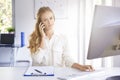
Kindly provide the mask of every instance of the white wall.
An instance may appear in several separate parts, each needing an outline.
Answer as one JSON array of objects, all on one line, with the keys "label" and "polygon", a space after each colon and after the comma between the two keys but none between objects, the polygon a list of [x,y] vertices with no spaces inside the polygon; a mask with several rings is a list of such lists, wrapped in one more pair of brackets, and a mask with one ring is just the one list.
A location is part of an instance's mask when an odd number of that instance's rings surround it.
[{"label": "white wall", "polygon": [[21,43],[20,40],[20,32],[25,32],[25,42],[27,45],[28,34],[29,36],[32,31],[33,31],[34,27],[34,24],[35,20],[34,19],[33,8],[34,4],[33,6],[33,0],[15,0],[15,23],[16,37],[16,44],[20,44]]}]

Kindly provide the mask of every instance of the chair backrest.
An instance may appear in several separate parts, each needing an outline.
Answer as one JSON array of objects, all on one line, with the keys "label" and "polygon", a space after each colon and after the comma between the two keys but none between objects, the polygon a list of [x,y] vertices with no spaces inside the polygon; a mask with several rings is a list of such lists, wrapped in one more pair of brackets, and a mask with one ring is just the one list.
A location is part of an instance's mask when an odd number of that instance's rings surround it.
[{"label": "chair backrest", "polygon": [[32,61],[29,49],[25,46],[24,47],[20,47],[16,53],[15,60],[15,66],[31,66],[32,65]]}]

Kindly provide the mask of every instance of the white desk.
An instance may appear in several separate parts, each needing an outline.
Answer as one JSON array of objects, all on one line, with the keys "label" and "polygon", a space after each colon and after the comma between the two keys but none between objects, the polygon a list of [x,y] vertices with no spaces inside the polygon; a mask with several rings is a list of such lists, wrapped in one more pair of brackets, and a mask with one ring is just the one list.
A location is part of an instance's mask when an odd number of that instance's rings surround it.
[{"label": "white desk", "polygon": [[72,80],[105,80],[107,76],[108,77],[112,75],[120,75],[120,68],[104,69],[102,69],[106,71],[99,72],[97,73],[98,70],[97,70],[94,72],[82,72],[75,69],[67,68],[57,68],[56,66],[55,71],[55,76],[23,76],[24,73],[27,68],[25,67],[0,67],[0,80],[61,80],[56,78],[60,77],[64,77],[67,76],[67,77],[72,75],[74,78],[75,79],[69,79]]}]

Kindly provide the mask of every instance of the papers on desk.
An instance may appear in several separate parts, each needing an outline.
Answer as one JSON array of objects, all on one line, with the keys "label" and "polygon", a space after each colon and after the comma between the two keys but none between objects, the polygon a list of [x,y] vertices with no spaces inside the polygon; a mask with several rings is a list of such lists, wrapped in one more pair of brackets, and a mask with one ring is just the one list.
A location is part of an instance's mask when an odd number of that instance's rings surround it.
[{"label": "papers on desk", "polygon": [[24,76],[54,76],[54,67],[52,66],[30,66],[32,67],[27,67],[29,68],[25,71]]}]

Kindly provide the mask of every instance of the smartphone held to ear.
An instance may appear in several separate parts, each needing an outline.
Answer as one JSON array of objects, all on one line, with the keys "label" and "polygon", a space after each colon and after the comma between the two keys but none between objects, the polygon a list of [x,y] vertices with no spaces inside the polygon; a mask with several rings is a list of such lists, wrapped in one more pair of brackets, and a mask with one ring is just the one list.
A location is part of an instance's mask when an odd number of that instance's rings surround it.
[{"label": "smartphone held to ear", "polygon": [[39,27],[41,27],[45,26],[44,23],[40,22]]},{"label": "smartphone held to ear", "polygon": [[40,22],[39,27],[42,31],[43,29],[44,31],[45,27],[44,23]]},{"label": "smartphone held to ear", "polygon": [[45,24],[43,23],[42,24],[45,28]]}]

